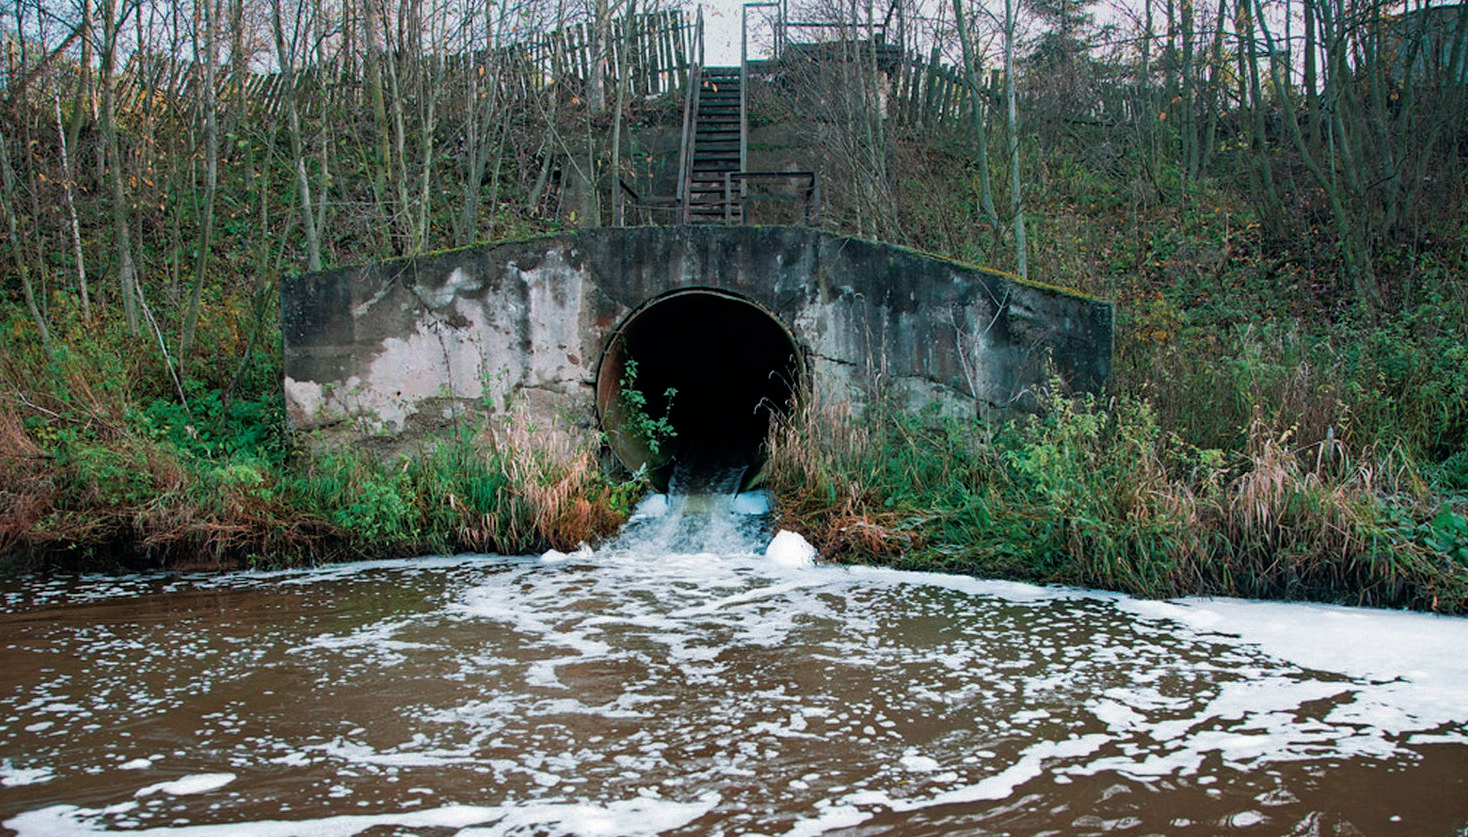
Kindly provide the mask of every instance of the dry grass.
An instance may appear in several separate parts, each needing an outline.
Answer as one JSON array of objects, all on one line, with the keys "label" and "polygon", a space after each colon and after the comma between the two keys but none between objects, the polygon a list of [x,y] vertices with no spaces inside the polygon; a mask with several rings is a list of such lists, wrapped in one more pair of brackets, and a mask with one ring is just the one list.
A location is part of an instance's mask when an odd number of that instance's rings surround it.
[{"label": "dry grass", "polygon": [[100,427],[109,447],[89,446],[83,455],[60,461],[33,441],[15,408],[0,408],[0,553],[36,563],[85,562],[87,566],[161,566],[199,568],[234,568],[262,556],[325,556],[332,552],[330,527],[302,513],[289,510],[259,490],[265,477],[256,472],[254,482],[219,479],[201,483],[200,473],[167,448]]},{"label": "dry grass", "polygon": [[624,518],[609,505],[606,482],[598,462],[596,442],[590,434],[557,422],[538,423],[521,412],[503,423],[494,437],[495,447],[505,468],[512,490],[526,506],[534,530],[544,542],[556,549],[566,550],[601,539],[615,532]]},{"label": "dry grass", "polygon": [[767,479],[772,490],[781,498],[779,526],[801,534],[818,549],[823,558],[834,561],[871,560],[890,562],[922,545],[921,533],[903,526],[903,518],[895,512],[881,509],[868,467],[881,443],[869,422],[857,420],[852,405],[843,403],[830,406],[804,404],[773,428],[768,442]]},{"label": "dry grass", "polygon": [[1461,568],[1434,559],[1429,550],[1411,537],[1410,526],[1392,522],[1389,502],[1398,505],[1405,520],[1428,516],[1429,504],[1391,491],[1417,479],[1367,455],[1353,460],[1334,439],[1300,448],[1292,447],[1290,432],[1270,432],[1258,421],[1251,429],[1248,456],[1232,481],[1212,495],[1199,531],[1208,534],[1207,559],[1196,568],[1204,591],[1255,597],[1295,598],[1456,611],[1468,607],[1462,592],[1468,578]]},{"label": "dry grass", "polygon": [[46,456],[28,435],[18,413],[9,405],[0,407],[0,554],[6,554],[23,541],[43,517],[54,501],[55,479]]},{"label": "dry grass", "polygon": [[894,417],[858,421],[844,408],[805,411],[773,433],[768,474],[781,505],[781,525],[801,532],[828,560],[862,561],[1101,587],[1146,596],[1210,594],[1324,601],[1468,613],[1468,568],[1436,552],[1420,532],[1441,502],[1403,456],[1357,453],[1327,432],[1324,440],[1297,447],[1292,430],[1276,430],[1267,416],[1258,416],[1247,431],[1248,447],[1231,458],[1220,451],[1201,451],[1162,431],[1145,403],[1124,400],[1110,408],[1055,402],[1047,416],[1026,427],[987,440],[979,428],[957,425],[918,431]]}]

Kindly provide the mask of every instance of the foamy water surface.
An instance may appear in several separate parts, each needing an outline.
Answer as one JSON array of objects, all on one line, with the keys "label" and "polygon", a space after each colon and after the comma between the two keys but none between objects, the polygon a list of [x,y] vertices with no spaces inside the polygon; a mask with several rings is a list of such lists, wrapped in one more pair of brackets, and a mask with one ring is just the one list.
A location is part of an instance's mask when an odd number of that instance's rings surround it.
[{"label": "foamy water surface", "polygon": [[24,837],[132,833],[177,837],[294,835],[991,834],[1468,834],[1468,620],[1333,607],[1220,600],[1149,602],[1101,593],[873,569],[820,566],[788,535],[765,554],[736,539],[679,552],[688,524],[653,502],[640,534],[595,551],[520,558],[468,556],[363,564],[296,572],[4,578],[0,638],[0,823]]}]

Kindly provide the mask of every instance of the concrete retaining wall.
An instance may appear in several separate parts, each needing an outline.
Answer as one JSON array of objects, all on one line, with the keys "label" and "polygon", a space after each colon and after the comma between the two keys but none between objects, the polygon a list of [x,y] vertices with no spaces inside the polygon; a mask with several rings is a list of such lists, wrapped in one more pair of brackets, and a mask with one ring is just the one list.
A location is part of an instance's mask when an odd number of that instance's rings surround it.
[{"label": "concrete retaining wall", "polygon": [[292,277],[283,284],[285,398],[293,427],[348,439],[374,439],[403,446],[468,414],[495,417],[519,403],[533,414],[593,422],[596,368],[609,336],[632,311],[670,291],[700,286],[738,295],[766,309],[795,339],[805,356],[806,388],[827,398],[862,403],[879,387],[916,407],[931,403],[971,415],[1022,408],[1027,388],[1043,379],[1048,361],[1075,389],[1099,390],[1111,372],[1114,314],[1110,304],[952,261],[800,227],[731,227],[697,226],[591,230]]}]

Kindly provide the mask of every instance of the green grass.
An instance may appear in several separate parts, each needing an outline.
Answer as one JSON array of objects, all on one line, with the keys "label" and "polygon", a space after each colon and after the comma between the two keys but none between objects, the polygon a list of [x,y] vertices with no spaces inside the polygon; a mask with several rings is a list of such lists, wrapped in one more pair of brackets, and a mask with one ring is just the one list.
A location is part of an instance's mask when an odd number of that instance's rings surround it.
[{"label": "green grass", "polygon": [[1206,594],[1311,600],[1468,613],[1468,562],[1462,558],[1468,496],[1430,487],[1407,459],[1388,454],[1356,459],[1338,441],[1303,446],[1260,420],[1248,428],[1242,450],[1200,449],[1163,426],[1147,400],[1125,395],[1103,406],[1094,397],[1063,398],[1056,388],[1042,398],[1042,414],[1030,420],[994,427],[886,411],[879,420],[855,424],[838,412],[809,407],[776,433],[771,445],[770,484],[782,501],[782,525],[802,532],[828,559],[1112,589],[1147,597]]}]

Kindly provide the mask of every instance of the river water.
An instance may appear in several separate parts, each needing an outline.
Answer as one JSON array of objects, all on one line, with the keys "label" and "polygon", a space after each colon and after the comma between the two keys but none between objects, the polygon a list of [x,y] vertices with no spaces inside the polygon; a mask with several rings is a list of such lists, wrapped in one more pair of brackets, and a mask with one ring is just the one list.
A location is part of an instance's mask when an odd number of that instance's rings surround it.
[{"label": "river water", "polygon": [[813,564],[802,543],[783,535],[763,552],[760,498],[743,496],[730,508],[654,497],[626,536],[598,550],[530,557],[464,556],[225,575],[17,576],[0,579],[0,821],[5,832],[32,837],[128,833],[175,837],[311,835],[986,835],[1468,835],[1468,620],[1331,607],[1222,600],[1151,602],[1080,590]]}]

